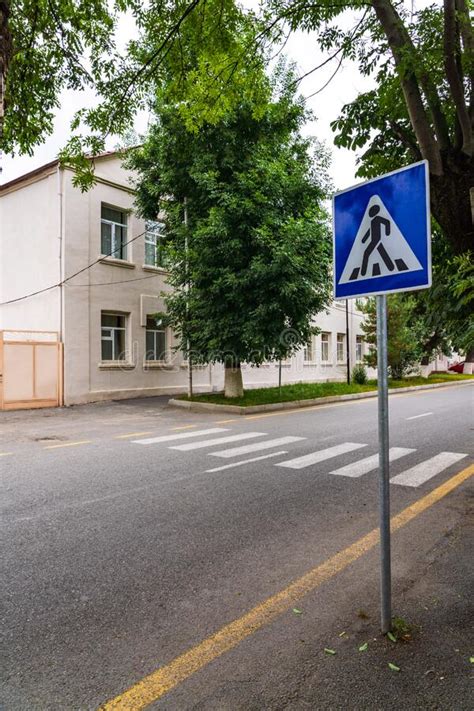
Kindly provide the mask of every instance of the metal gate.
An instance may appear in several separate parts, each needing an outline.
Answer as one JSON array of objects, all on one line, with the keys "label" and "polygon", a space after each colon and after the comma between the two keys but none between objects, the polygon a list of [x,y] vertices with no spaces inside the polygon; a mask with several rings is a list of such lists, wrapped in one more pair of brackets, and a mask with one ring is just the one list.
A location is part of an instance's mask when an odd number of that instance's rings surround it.
[{"label": "metal gate", "polygon": [[10,331],[0,331],[0,409],[4,410],[33,408],[54,407],[63,404],[63,350],[57,332],[25,331]]}]

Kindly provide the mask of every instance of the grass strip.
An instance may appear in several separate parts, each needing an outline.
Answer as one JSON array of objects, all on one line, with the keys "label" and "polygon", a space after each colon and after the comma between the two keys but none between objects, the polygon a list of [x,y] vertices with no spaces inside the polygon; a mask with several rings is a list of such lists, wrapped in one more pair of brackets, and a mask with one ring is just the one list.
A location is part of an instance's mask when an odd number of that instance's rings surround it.
[{"label": "grass strip", "polygon": [[[230,404],[240,406],[249,406],[320,398],[324,397],[369,392],[377,389],[377,380],[371,380],[362,385],[353,383],[349,385],[344,382],[324,382],[298,383],[273,387],[249,389],[245,391],[243,397],[237,398],[225,398],[223,393],[207,393],[195,395],[191,398],[192,402],[202,402],[218,404]],[[474,379],[474,375],[450,374],[435,374],[428,377],[410,377],[400,380],[389,380],[389,388],[392,389],[430,384],[443,383]],[[191,399],[184,395],[178,398],[186,401]]]}]

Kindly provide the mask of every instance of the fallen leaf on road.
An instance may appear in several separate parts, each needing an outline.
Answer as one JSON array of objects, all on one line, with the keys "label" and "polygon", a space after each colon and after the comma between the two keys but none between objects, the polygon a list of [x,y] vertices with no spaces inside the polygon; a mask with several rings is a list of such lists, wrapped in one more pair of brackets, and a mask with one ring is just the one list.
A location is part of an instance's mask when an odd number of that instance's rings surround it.
[{"label": "fallen leaf on road", "polygon": [[337,636],[342,637],[346,635],[346,631],[342,631],[342,632]]},{"label": "fallen leaf on road", "polygon": [[298,615],[302,614],[302,611],[301,610],[297,608],[293,608],[292,612]]},{"label": "fallen leaf on road", "polygon": [[359,652],[362,652],[367,650],[368,648],[368,644],[367,642],[363,644],[359,647]]},{"label": "fallen leaf on road", "polygon": [[474,656],[471,656],[470,659],[470,663],[474,663]]},{"label": "fallen leaf on road", "polygon": [[393,633],[389,631],[387,634],[387,636],[392,642],[396,643],[397,639],[396,638],[393,634]]},{"label": "fallen leaf on road", "polygon": [[336,651],[332,649],[328,648],[324,648],[324,652],[331,655],[336,655]]},{"label": "fallen leaf on road", "polygon": [[394,664],[389,662],[388,664],[389,668],[393,671],[398,672],[400,671],[400,668]]}]

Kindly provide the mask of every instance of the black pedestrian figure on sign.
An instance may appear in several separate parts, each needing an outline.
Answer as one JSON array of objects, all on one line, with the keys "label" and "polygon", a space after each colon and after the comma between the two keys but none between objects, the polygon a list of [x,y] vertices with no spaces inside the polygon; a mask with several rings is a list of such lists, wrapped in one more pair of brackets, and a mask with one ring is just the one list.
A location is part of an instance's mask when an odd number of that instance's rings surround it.
[{"label": "black pedestrian figure on sign", "polygon": [[361,276],[366,276],[369,259],[373,252],[377,249],[386,266],[389,271],[393,271],[395,267],[393,262],[381,242],[382,238],[382,226],[385,226],[385,236],[389,236],[391,231],[391,225],[390,221],[378,215],[380,209],[380,205],[373,205],[369,210],[369,215],[371,219],[370,229],[365,233],[362,239],[362,243],[365,243],[370,237],[370,241],[365,249],[361,269]]}]

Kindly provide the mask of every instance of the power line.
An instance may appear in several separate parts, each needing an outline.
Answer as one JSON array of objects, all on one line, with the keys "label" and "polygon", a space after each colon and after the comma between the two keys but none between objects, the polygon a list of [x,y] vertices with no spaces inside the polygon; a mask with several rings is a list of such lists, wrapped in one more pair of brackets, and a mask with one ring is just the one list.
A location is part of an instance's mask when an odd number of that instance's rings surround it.
[{"label": "power line", "polygon": [[[117,250],[113,250],[112,252],[100,256],[94,261],[58,283],[13,299],[8,300],[0,303],[0,306],[2,306],[18,302],[32,297],[49,291],[65,284],[72,279],[96,265],[97,263],[101,262],[106,258],[114,255]],[[145,234],[147,230],[137,235],[123,244],[122,246],[126,246]]]},{"label": "power line", "polygon": [[154,278],[158,277],[163,275],[160,271],[155,274],[149,275],[149,276],[133,278],[134,279],[120,280],[116,281],[99,283],[83,284],[69,284],[67,285],[74,288],[81,287],[106,286],[118,284],[121,284]]}]

